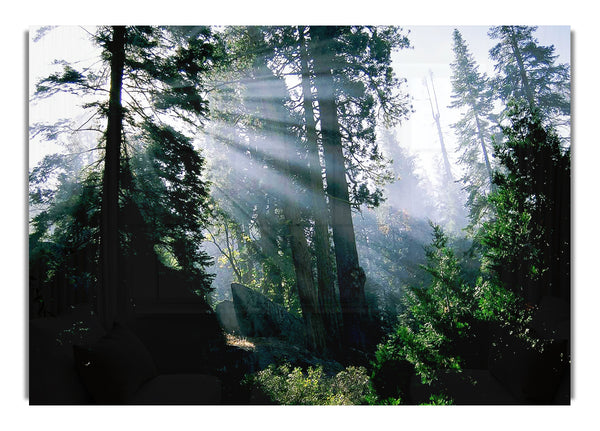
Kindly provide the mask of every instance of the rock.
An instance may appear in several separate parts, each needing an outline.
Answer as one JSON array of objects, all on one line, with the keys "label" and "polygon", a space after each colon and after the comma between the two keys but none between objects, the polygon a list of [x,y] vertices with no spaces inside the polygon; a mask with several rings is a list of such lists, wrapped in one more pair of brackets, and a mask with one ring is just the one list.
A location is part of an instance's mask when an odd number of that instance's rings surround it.
[{"label": "rock", "polygon": [[215,311],[218,319],[221,326],[226,332],[237,335],[241,333],[239,324],[236,315],[233,301],[225,300],[216,305]]},{"label": "rock", "polygon": [[283,338],[293,343],[304,344],[304,331],[302,321],[298,318],[290,314],[283,306],[274,303],[261,294],[246,287],[240,284],[232,283],[231,287],[234,307],[241,334],[250,337],[276,337]]}]

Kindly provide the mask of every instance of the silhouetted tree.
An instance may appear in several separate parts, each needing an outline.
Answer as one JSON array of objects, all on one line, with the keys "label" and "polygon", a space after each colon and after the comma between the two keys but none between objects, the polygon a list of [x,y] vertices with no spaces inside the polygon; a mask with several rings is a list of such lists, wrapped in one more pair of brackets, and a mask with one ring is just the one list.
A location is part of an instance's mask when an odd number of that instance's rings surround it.
[{"label": "silhouetted tree", "polygon": [[543,126],[541,117],[537,112],[515,105],[508,111],[512,126],[503,128],[505,139],[496,145],[497,156],[503,168],[493,177],[498,190],[490,198],[496,214],[496,218],[484,225],[481,234],[482,242],[486,246],[484,268],[490,271],[504,287],[535,306],[543,295],[555,296],[570,302],[570,150],[564,150],[557,135]]},{"label": "silhouetted tree", "polygon": [[[179,169],[169,178],[163,174],[161,186],[167,188],[167,195],[177,195],[179,183],[193,188],[202,183],[199,179],[200,159],[193,157],[195,151],[181,133],[159,123],[165,118],[162,114],[174,115],[184,123],[196,128],[207,113],[207,103],[203,95],[203,77],[219,56],[218,41],[207,27],[99,27],[94,39],[102,50],[102,58],[109,72],[108,100],[92,102],[84,107],[97,109],[90,118],[107,119],[103,143],[102,209],[100,243],[102,252],[100,258],[102,270],[98,275],[101,284],[97,292],[98,299],[97,308],[104,325],[109,327],[115,318],[126,319],[130,309],[131,286],[123,281],[122,273],[125,239],[130,232],[123,232],[124,223],[120,214],[128,204],[126,194],[135,194],[135,172],[131,171],[130,158],[146,144],[152,145],[158,141],[165,144],[163,155],[173,162],[171,169]],[[50,95],[58,91],[77,91],[84,94],[92,94],[105,83],[106,77],[91,70],[80,72],[65,64],[62,74],[51,75],[38,83],[37,96]],[[172,223],[170,232],[162,237],[172,236],[168,246],[183,267],[208,280],[204,270],[208,260],[197,252],[186,254],[194,247],[189,243],[199,238],[189,238],[184,242]],[[200,232],[198,212],[204,210],[201,204],[205,196],[188,195],[177,197],[180,208],[194,225],[196,233]],[[199,292],[206,293],[206,285],[201,282]],[[177,161],[173,153],[168,151],[182,151]],[[200,259],[193,264],[182,260],[195,258]],[[195,193],[206,194],[201,187]]]}]

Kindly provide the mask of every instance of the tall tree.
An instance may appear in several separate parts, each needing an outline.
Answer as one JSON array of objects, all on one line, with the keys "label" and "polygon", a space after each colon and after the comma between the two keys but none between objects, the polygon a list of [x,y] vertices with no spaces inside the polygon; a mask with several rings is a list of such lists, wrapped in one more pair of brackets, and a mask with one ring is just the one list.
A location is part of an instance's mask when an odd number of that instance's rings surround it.
[{"label": "tall tree", "polygon": [[106,44],[107,51],[110,56],[110,86],[108,106],[104,170],[103,174],[100,239],[101,250],[100,259],[100,283],[101,289],[98,296],[97,312],[105,327],[110,327],[115,318],[128,319],[129,310],[128,303],[130,294],[119,282],[119,256],[120,252],[119,241],[119,179],[121,167],[121,150],[123,123],[123,108],[121,98],[125,60],[125,42],[126,28],[121,26],[116,26],[111,29],[112,37]]},{"label": "tall tree", "polygon": [[367,307],[364,290],[365,274],[359,264],[351,210],[352,206],[350,190],[356,200],[376,205],[381,196],[380,190],[370,191],[364,183],[359,188],[355,180],[360,174],[358,167],[363,159],[376,163],[383,161],[375,142],[376,113],[379,108],[386,120],[400,120],[410,110],[396,92],[398,83],[390,67],[392,48],[408,45],[408,41],[398,33],[398,29],[388,28],[334,27],[310,27],[311,55],[314,67],[314,84],[317,96],[332,229],[345,344],[350,347],[362,348],[366,346]]},{"label": "tall tree", "polygon": [[453,90],[451,108],[461,109],[462,113],[460,120],[453,124],[458,140],[461,153],[459,161],[464,167],[464,173],[461,180],[468,195],[468,204],[471,226],[477,226],[490,216],[486,197],[494,187],[492,183],[493,170],[490,158],[492,132],[491,127],[493,108],[492,94],[490,81],[485,73],[481,73],[460,32],[455,28],[453,35],[453,48],[455,59],[451,65],[452,71],[452,86]]},{"label": "tall tree", "polygon": [[329,339],[330,347],[333,351],[341,349],[341,340],[340,336],[341,326],[341,317],[338,312],[339,305],[334,282],[329,230],[329,212],[324,187],[319,151],[320,147],[318,138],[314,107],[313,108],[314,99],[311,82],[312,72],[309,54],[310,50],[305,34],[308,28],[302,27],[298,29],[299,35],[298,40],[300,55],[301,78],[305,131],[308,148],[308,165],[312,198],[312,216],[314,220],[314,233],[313,237],[317,274],[318,295],[322,315],[329,332]]},{"label": "tall tree", "polygon": [[552,121],[555,125],[564,124],[569,124],[570,108],[570,72],[568,64],[556,64],[557,56],[554,52],[554,46],[541,46],[533,35],[538,27],[526,26],[497,26],[490,29],[489,36],[500,41],[490,51],[490,57],[496,62],[495,68],[498,75],[495,85],[501,100],[506,103],[511,98],[526,101],[531,109],[537,108],[546,120]]},{"label": "tall tree", "polygon": [[[176,165],[180,171],[172,178],[163,177],[163,184],[177,195],[177,182],[185,182],[198,175],[196,161],[189,151],[195,152],[188,141],[180,139],[180,133],[163,125],[169,115],[176,115],[181,123],[197,127],[207,112],[207,103],[203,95],[203,76],[219,56],[216,39],[207,27],[99,27],[94,39],[102,50],[102,58],[109,71],[109,94],[107,103],[100,100],[87,104],[85,108],[96,108],[88,121],[96,119],[98,128],[102,128],[101,119],[107,120],[103,143],[104,166],[102,185],[101,250],[100,261],[103,269],[98,276],[101,284],[98,288],[98,311],[105,326],[110,326],[115,318],[126,319],[130,308],[130,293],[122,271],[125,239],[128,232],[121,232],[125,222],[119,216],[127,202],[126,195],[133,191],[124,189],[123,179],[131,175],[130,157],[143,149],[144,145],[155,141],[166,140],[184,150],[182,158]],[[63,72],[44,79],[37,86],[37,96],[50,95],[58,91],[73,91],[85,94],[99,94],[96,90],[105,85],[104,75],[89,70],[80,72],[65,64]],[[189,255],[201,258],[193,264],[181,264],[189,269],[196,264],[199,276],[205,276],[203,269],[208,261],[195,252]],[[184,258],[183,253],[174,250],[184,244],[175,240],[167,246],[181,262]],[[191,220],[201,222],[196,209],[189,206],[184,211]],[[128,186],[133,187],[134,181],[127,181]],[[171,231],[166,236],[178,236]]]}]

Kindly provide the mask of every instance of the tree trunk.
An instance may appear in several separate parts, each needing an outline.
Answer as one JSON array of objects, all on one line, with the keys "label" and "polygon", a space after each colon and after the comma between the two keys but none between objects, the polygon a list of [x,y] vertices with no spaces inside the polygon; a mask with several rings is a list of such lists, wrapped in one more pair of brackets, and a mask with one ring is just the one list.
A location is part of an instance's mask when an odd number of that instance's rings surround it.
[{"label": "tree trunk", "polygon": [[518,66],[522,85],[524,94],[528,102],[531,109],[534,109],[535,105],[533,94],[530,87],[522,56],[516,39],[516,35],[513,26],[508,26],[509,31],[510,35],[511,46]]},{"label": "tree trunk", "polygon": [[111,78],[106,138],[105,161],[101,210],[101,233],[100,237],[101,253],[100,288],[98,294],[97,310],[101,321],[105,328],[109,329],[115,320],[125,318],[127,314],[128,304],[128,295],[119,285],[119,227],[118,219],[119,207],[119,185],[120,155],[122,138],[123,116],[121,97],[125,55],[125,27],[115,26],[109,48],[111,55]]},{"label": "tree trunk", "polygon": [[475,118],[478,138],[479,138],[486,167],[490,181],[491,192],[495,191],[495,186],[493,182],[493,174],[487,151],[487,150],[481,129],[480,121],[477,112],[474,112],[474,116]]},{"label": "tree trunk", "polygon": [[326,169],[327,191],[331,213],[331,222],[335,252],[340,300],[343,322],[344,341],[346,346],[360,349],[366,347],[365,326],[367,315],[364,288],[365,279],[364,271],[360,268],[356,246],[342,144],[334,90],[334,82],[331,66],[332,53],[328,50],[328,42],[332,39],[331,27],[311,27],[311,34],[316,40],[315,46],[319,46],[318,50],[313,51],[316,78],[315,85],[317,90],[320,113],[321,127]]},{"label": "tree trunk", "polygon": [[318,299],[313,277],[311,257],[310,250],[305,235],[298,202],[294,197],[297,193],[294,189],[292,181],[293,177],[289,158],[294,149],[295,142],[286,126],[289,122],[283,110],[286,109],[283,104],[286,93],[285,84],[272,75],[267,68],[263,70],[259,69],[259,75],[263,77],[271,75],[273,83],[271,87],[273,91],[271,99],[263,99],[261,103],[266,125],[265,129],[267,136],[279,141],[275,147],[275,159],[283,162],[274,166],[282,170],[287,178],[288,186],[282,200],[282,210],[288,226],[289,241],[296,278],[297,288],[305,326],[308,348],[316,352],[322,353],[327,351],[326,335],[327,335],[319,307]]},{"label": "tree trunk", "polygon": [[303,104],[308,147],[310,186],[312,197],[312,215],[314,222],[314,234],[313,239],[317,273],[318,295],[319,303],[324,322],[329,332],[328,340],[330,348],[334,351],[341,350],[340,327],[341,323],[338,308],[338,304],[334,281],[330,249],[328,222],[328,211],[319,157],[319,148],[313,107],[312,102],[313,100],[310,81],[310,73],[307,48],[304,36],[305,27],[300,27],[299,36],[301,67],[301,82],[303,94]]},{"label": "tree trunk", "polygon": [[284,209],[284,213],[289,224],[289,238],[295,272],[299,298],[305,325],[308,345],[310,349],[316,352],[327,352],[327,335],[323,320],[319,308],[319,304],[315,287],[314,288],[313,274],[311,268],[311,258],[310,251],[305,236],[303,227],[298,209],[293,203],[289,202]]},{"label": "tree trunk", "polygon": [[[437,128],[438,136],[440,142],[442,154],[443,161],[445,170],[445,177],[448,184],[452,184],[454,182],[453,177],[451,171],[451,167],[448,156],[444,140],[440,122],[440,116],[434,84],[433,78],[433,74],[430,70],[430,77],[433,94],[434,98],[433,101],[429,91],[429,87],[427,85],[427,89],[431,108],[432,115],[436,124]],[[434,110],[433,102],[435,101],[436,109],[438,110]]]}]

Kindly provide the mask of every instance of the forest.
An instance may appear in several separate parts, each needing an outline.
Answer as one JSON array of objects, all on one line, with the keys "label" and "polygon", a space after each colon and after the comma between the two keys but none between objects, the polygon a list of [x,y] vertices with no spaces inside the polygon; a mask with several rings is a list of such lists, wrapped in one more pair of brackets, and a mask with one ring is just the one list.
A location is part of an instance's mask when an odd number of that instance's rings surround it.
[{"label": "forest", "polygon": [[[419,96],[402,53],[420,53],[411,30],[395,26],[107,26],[70,28],[86,41],[85,55],[73,61],[55,57],[31,90],[29,136],[29,404],[324,405],[570,405],[571,388],[571,67],[553,46],[539,42],[537,26],[497,26],[486,28],[487,58],[477,57],[459,26],[450,32],[449,99],[443,98],[443,81],[430,71],[423,76]],[[30,30],[30,51],[65,28],[41,27]],[[410,124],[433,137],[414,142],[402,131]],[[68,117],[51,115],[65,104],[72,103]],[[37,116],[32,109],[43,103],[48,108]],[[413,148],[430,145],[425,157]]]}]

